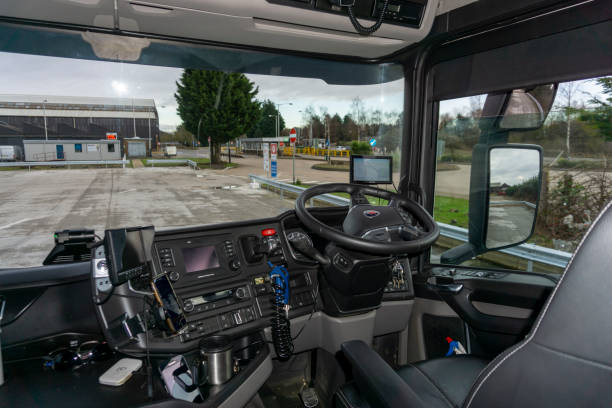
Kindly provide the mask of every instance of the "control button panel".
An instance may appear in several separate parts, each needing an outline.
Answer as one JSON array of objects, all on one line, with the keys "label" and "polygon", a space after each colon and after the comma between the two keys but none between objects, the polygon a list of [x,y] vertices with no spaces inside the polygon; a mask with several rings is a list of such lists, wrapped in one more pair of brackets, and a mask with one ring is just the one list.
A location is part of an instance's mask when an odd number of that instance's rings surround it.
[{"label": "control button panel", "polygon": [[189,322],[188,324],[183,330],[180,336],[182,342],[188,341],[223,330],[233,328],[253,321],[258,317],[255,309],[253,306],[249,306],[224,313],[210,318]]},{"label": "control button panel", "polygon": [[170,268],[175,266],[176,265],[172,248],[162,248],[159,250],[160,260],[161,264],[163,268]]}]

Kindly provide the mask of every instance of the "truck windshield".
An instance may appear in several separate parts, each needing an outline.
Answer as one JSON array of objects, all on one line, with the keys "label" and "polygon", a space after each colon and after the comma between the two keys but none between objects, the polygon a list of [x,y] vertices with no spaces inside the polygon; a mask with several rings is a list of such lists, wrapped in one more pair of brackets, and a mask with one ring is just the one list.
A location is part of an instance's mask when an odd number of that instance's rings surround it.
[{"label": "truck windshield", "polygon": [[[266,180],[305,188],[320,183],[349,181],[349,158],[351,154],[369,154],[393,156],[393,182],[399,182],[401,131],[404,91],[401,68],[387,65],[365,67],[303,58],[277,60],[278,56],[232,50],[231,58],[218,49],[179,46],[158,42],[144,50],[138,63],[101,61],[79,45],[71,56],[62,46],[62,58],[17,52],[0,52],[3,87],[0,97],[0,144],[2,148],[0,187],[0,268],[40,266],[54,244],[53,233],[67,229],[93,228],[99,236],[106,228],[152,225],[159,229],[270,217],[292,208],[294,197],[269,188]],[[258,73],[237,73],[258,68]]]}]

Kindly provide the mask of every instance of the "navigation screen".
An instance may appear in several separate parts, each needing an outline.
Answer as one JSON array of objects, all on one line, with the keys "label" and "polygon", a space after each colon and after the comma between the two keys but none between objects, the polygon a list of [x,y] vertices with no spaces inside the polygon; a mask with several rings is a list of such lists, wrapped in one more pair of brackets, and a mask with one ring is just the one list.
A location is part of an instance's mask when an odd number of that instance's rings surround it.
[{"label": "navigation screen", "polygon": [[200,246],[202,247],[183,248],[182,253],[187,274],[188,273],[197,272],[220,267],[218,258],[214,246]]},{"label": "navigation screen", "polygon": [[392,184],[392,158],[389,156],[362,156],[354,155],[351,156],[350,175],[350,182],[360,184]]}]

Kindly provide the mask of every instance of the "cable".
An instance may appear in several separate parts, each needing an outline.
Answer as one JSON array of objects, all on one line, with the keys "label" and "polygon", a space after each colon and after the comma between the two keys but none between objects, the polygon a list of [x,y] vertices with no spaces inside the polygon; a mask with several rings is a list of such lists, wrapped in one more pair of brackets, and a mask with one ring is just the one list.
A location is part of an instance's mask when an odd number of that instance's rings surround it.
[{"label": "cable", "polygon": [[297,339],[301,334],[305,328],[307,324],[312,318],[315,311],[316,311],[317,301],[319,293],[319,286],[317,281],[316,291],[315,289],[315,291],[314,302],[312,310],[308,318],[298,332],[292,339],[293,341]]},{"label": "cable", "polygon": [[278,360],[283,361],[289,360],[293,353],[294,347],[292,341],[290,325],[290,321],[285,313],[284,293],[285,289],[285,285],[281,279],[272,279],[271,284],[273,289],[272,300],[273,307],[274,307],[272,316],[270,320],[271,324],[271,331],[274,347]]},{"label": "cable", "polygon": [[[115,288],[115,286],[111,286],[111,288],[106,297],[100,301],[101,300],[94,300],[94,304],[97,306],[100,306],[106,303],[112,296],[114,292]],[[97,295],[96,298],[99,298]]]},{"label": "cable", "polygon": [[349,18],[356,31],[361,35],[367,36],[373,33],[379,29],[383,22],[384,16],[387,10],[389,0],[385,0],[381,11],[377,21],[376,20],[375,24],[369,27],[362,26],[357,19],[354,14],[353,9],[354,6],[348,6],[348,12]]},{"label": "cable", "polygon": [[148,321],[146,314],[147,296],[143,295],[142,297],[143,301],[143,307],[142,311],[144,323],[145,333],[145,341],[146,363],[147,387],[147,393],[150,400],[153,400],[153,390],[152,371],[152,367],[150,359],[149,344]]}]

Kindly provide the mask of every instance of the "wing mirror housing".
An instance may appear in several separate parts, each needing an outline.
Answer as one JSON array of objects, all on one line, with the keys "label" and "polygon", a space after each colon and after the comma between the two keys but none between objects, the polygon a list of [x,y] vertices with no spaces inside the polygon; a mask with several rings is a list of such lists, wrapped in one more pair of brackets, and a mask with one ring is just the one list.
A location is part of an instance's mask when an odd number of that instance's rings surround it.
[{"label": "wing mirror housing", "polygon": [[444,252],[441,257],[442,263],[457,264],[488,251],[503,249],[526,242],[534,233],[542,183],[542,150],[540,146],[520,144],[487,145],[479,144],[474,147],[471,174],[468,242]]}]

